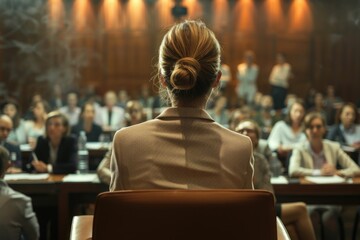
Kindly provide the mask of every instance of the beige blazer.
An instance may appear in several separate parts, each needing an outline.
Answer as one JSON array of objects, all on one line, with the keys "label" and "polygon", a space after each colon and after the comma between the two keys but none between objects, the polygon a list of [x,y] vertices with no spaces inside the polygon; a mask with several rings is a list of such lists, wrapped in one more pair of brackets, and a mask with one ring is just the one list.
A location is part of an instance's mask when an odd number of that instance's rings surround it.
[{"label": "beige blazer", "polygon": [[[360,173],[360,170],[358,165],[343,151],[338,143],[329,140],[323,139],[323,150],[327,163],[333,164],[335,167],[338,163],[342,168],[341,173],[347,176],[351,177]],[[294,149],[292,155],[290,159],[289,168],[289,175],[293,177],[304,176],[308,176],[313,174],[313,159],[310,150],[308,140],[305,143],[298,147]]]},{"label": "beige blazer", "polygon": [[215,188],[252,189],[253,167],[252,144],[249,138],[227,129],[215,122],[204,110],[193,108],[168,108],[155,119],[136,125],[119,130],[114,136],[113,147],[113,153],[111,159],[111,177],[110,190],[133,189],[210,189]]}]

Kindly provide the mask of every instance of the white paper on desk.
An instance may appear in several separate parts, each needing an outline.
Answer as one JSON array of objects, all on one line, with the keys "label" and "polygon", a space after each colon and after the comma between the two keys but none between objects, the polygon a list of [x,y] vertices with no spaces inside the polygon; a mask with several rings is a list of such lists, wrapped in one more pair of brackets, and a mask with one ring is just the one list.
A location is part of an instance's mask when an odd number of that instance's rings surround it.
[{"label": "white paper on desk", "polygon": [[110,143],[94,142],[89,142],[87,143],[86,144],[86,148],[90,150],[94,150],[101,149],[105,148],[105,149],[109,148]]},{"label": "white paper on desk", "polygon": [[32,150],[29,144],[21,144],[20,146],[20,150],[23,151],[31,151]]},{"label": "white paper on desk", "polygon": [[319,184],[325,184],[338,183],[342,183],[346,182],[346,179],[336,175],[332,176],[314,176],[316,177],[309,176],[305,177],[305,179],[311,182]]},{"label": "white paper on desk", "polygon": [[99,182],[99,181],[98,177],[96,173],[93,174],[91,173],[87,174],[69,174],[64,177],[62,181],[65,182]]},{"label": "white paper on desk", "polygon": [[271,184],[287,184],[289,183],[286,177],[282,176],[277,176],[279,177],[271,177]]},{"label": "white paper on desk", "polygon": [[49,176],[49,174],[48,173],[40,174],[34,174],[24,173],[20,173],[18,174],[6,174],[4,179],[5,181],[18,180],[44,180],[48,178]]}]

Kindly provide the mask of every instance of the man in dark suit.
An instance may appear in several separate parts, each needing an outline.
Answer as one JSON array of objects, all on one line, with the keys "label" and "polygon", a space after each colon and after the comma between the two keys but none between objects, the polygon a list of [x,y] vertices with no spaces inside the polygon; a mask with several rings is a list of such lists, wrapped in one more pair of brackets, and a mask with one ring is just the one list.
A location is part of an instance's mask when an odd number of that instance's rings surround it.
[{"label": "man in dark suit", "polygon": [[32,207],[31,199],[24,195],[11,189],[3,179],[6,171],[9,166],[9,153],[4,147],[0,146],[0,239],[4,240],[11,239],[24,239],[22,238],[33,240],[39,239],[39,225],[35,214]]},{"label": "man in dark suit", "polygon": [[21,158],[21,154],[20,149],[18,145],[7,141],[8,136],[13,127],[13,124],[11,118],[6,115],[0,115],[0,145],[7,149],[9,151],[10,155],[11,165],[9,169],[8,168],[8,172],[13,173],[22,171],[21,170],[21,165],[22,163]]}]

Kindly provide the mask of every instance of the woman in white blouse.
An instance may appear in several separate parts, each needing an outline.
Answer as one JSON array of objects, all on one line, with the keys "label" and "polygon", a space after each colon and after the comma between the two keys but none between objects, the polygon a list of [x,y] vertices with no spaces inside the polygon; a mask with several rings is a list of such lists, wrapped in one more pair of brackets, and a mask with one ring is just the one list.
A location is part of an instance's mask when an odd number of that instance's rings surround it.
[{"label": "woman in white blouse", "polygon": [[282,161],[285,168],[286,166],[285,162],[289,154],[295,146],[306,140],[306,137],[303,131],[303,121],[305,113],[305,109],[302,102],[296,99],[289,107],[287,116],[285,120],[279,121],[275,124],[269,136],[268,141],[269,146],[272,151],[276,151],[280,160]]},{"label": "woman in white blouse", "polygon": [[289,80],[292,76],[291,71],[291,64],[287,63],[284,55],[279,53],[276,57],[277,64],[273,67],[270,75],[269,80],[271,87],[271,95],[273,98],[274,104],[274,108],[275,110],[279,110],[285,107],[285,105],[284,105],[287,92],[289,85]]},{"label": "woman in white blouse", "polygon": [[47,117],[47,113],[49,109],[49,108],[48,104],[44,101],[42,100],[38,100],[33,103],[31,107],[33,114],[34,118],[31,120],[26,121],[25,125],[28,139],[27,139],[32,149],[34,149],[36,145],[36,139],[40,136],[44,135],[45,133],[45,122]]}]

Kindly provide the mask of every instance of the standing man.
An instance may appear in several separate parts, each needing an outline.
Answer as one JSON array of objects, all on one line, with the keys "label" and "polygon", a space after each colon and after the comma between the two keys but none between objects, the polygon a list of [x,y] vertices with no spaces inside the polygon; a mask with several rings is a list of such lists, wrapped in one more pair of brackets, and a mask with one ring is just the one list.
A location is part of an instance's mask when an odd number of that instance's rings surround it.
[{"label": "standing man", "polygon": [[21,156],[21,152],[19,146],[9,141],[7,141],[7,139],[13,127],[13,125],[12,121],[10,117],[6,115],[0,115],[0,146],[5,147],[3,148],[7,149],[10,154],[11,166],[7,169],[8,173],[16,173],[21,172],[22,165]]},{"label": "standing man", "polygon": [[248,104],[252,104],[254,101],[255,95],[257,91],[256,81],[257,81],[258,74],[259,70],[258,66],[254,63],[255,58],[255,54],[251,51],[249,51],[249,50],[245,52],[244,57],[244,62],[238,65],[237,68],[237,76],[238,82],[237,91],[238,97],[243,99],[246,100],[247,105]]},{"label": "standing man", "polygon": [[21,239],[35,240],[39,239],[39,225],[35,214],[32,207],[31,198],[28,197],[20,193],[15,191],[7,185],[7,184],[3,179],[6,171],[9,166],[9,159],[10,161],[9,153],[4,147],[0,146],[0,239],[4,240]]},{"label": "standing man", "polygon": [[287,63],[284,55],[280,53],[278,53],[276,57],[277,64],[273,67],[270,76],[269,80],[271,87],[271,95],[273,99],[274,105],[274,110],[279,111],[285,107],[285,98],[286,98],[289,86],[289,80],[292,75],[291,72],[291,67],[289,63]]}]

